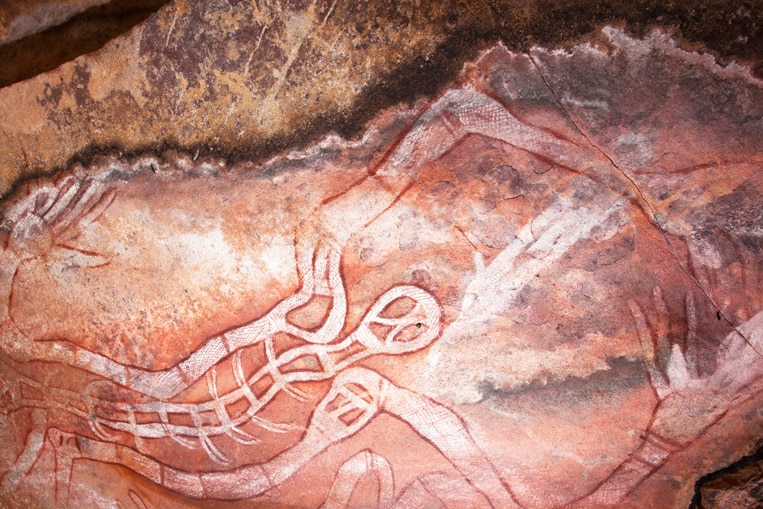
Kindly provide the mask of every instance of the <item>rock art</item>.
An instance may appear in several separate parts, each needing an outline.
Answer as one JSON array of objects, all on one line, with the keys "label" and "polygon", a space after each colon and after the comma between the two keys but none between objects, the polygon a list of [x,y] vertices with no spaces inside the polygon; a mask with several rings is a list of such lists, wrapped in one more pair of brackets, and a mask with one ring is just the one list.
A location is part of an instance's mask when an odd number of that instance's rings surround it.
[{"label": "rock art", "polygon": [[486,50],[438,95],[382,111],[356,140],[334,136],[255,165],[167,151],[162,156],[103,154],[51,176],[25,181],[2,205],[0,272],[0,500],[9,507],[483,507],[502,508],[689,507],[697,479],[754,451],[763,433],[763,215],[762,209],[763,84],[739,66],[720,67],[708,56],[685,52],[659,32],[639,41],[607,27],[601,47],[583,43],[568,51],[511,52],[500,44]]}]

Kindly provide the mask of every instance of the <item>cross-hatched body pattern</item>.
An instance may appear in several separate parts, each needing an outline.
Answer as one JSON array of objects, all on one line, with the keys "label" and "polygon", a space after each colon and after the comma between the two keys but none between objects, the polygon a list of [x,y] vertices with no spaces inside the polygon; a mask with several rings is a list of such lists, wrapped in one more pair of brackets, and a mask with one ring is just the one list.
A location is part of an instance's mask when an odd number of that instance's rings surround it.
[{"label": "cross-hatched body pattern", "polygon": [[[417,286],[397,285],[377,298],[354,330],[341,340],[325,344],[308,342],[276,354],[273,337],[265,339],[265,365],[246,379],[241,360],[247,349],[238,350],[231,359],[236,388],[224,394],[217,391],[217,367],[213,366],[205,375],[210,399],[201,403],[171,402],[160,400],[134,404],[107,401],[102,397],[55,388],[47,392],[48,399],[25,398],[20,387],[25,385],[43,394],[46,388],[35,380],[19,375],[16,408],[29,407],[48,410],[55,408],[88,420],[97,440],[51,428],[48,432],[48,442],[54,446],[59,500],[66,505],[72,468],[76,459],[88,459],[124,465],[174,491],[192,496],[232,499],[255,496],[280,483],[326,447],[355,433],[368,423],[382,408],[390,382],[372,371],[352,366],[359,360],[378,354],[403,355],[426,347],[439,336],[442,327],[440,306],[432,295]],[[167,437],[186,447],[201,446],[213,462],[223,465],[231,462],[215,445],[211,438],[223,435],[241,444],[254,445],[258,441],[240,427],[249,421],[271,431],[283,431],[289,427],[258,418],[258,412],[281,391],[296,397],[301,394],[289,384],[334,379],[332,388],[314,412],[305,434],[298,443],[267,463],[238,468],[233,472],[194,474],[170,467],[141,453],[141,439]],[[134,436],[136,450],[123,445],[109,430],[124,431]],[[229,410],[230,405],[245,399],[249,408],[234,417]],[[314,360],[315,370],[288,369],[308,357]],[[171,423],[173,414],[189,415],[193,425],[180,425]],[[271,379],[271,385],[264,393],[256,394],[253,387],[266,377]],[[212,414],[218,423],[211,426],[207,417]],[[105,417],[119,414],[125,418],[121,420]],[[39,453],[39,448],[28,448],[33,452]]]},{"label": "cross-hatched body pattern", "polygon": [[[300,398],[292,383],[333,379],[346,399],[360,406],[364,398],[353,397],[355,384],[341,385],[346,376],[353,374],[365,379],[351,364],[375,354],[399,355],[423,348],[440,335],[440,308],[432,296],[417,287],[396,286],[380,297],[352,334],[337,342],[344,324],[347,304],[339,268],[339,255],[350,237],[367,225],[393,204],[417,176],[422,166],[436,159],[469,134],[489,136],[532,151],[550,147],[556,153],[573,153],[585,160],[587,154],[577,146],[519,122],[495,100],[469,87],[451,91],[432,104],[365,180],[327,201],[297,233],[297,266],[302,287],[257,320],[209,339],[203,346],[177,365],[159,372],[139,369],[64,341],[4,340],[3,345],[10,357],[18,361],[40,360],[77,367],[149,398],[147,402],[132,404],[58,390],[53,390],[62,401],[73,400],[76,404],[58,406],[89,422],[100,446],[107,447],[115,431],[131,434],[139,451],[142,438],[166,437],[191,448],[199,443],[213,461],[223,465],[229,461],[211,439],[222,435],[242,444],[253,444],[255,439],[242,428],[250,421],[276,432],[285,428],[258,417],[263,407],[281,392]],[[63,227],[77,227],[77,220],[88,222],[106,209],[115,195],[106,182],[87,178],[83,180],[94,193],[69,192],[68,187],[34,190],[15,209],[8,227],[20,247],[14,251],[33,253],[45,252],[40,231],[23,218],[37,218],[39,203],[53,200],[55,207],[43,214],[46,224],[56,224],[57,216],[74,218]],[[332,415],[317,408],[314,417],[316,436],[309,434],[278,458],[305,458],[304,448],[315,452],[346,435],[346,427],[322,427],[320,415]],[[315,295],[331,297],[332,306],[326,321],[315,331],[303,330],[288,321],[286,314],[306,304]],[[266,365],[252,374],[244,372],[242,360],[247,347],[265,343]],[[201,403],[182,402],[183,392],[205,376],[209,398]],[[302,339],[307,343],[276,356],[272,338],[282,332]],[[225,392],[218,390],[218,373],[221,362],[230,362],[236,388]],[[384,308],[394,300],[403,298],[414,301],[414,308],[402,316],[384,316]],[[309,357],[317,368],[311,371],[286,369],[292,362]],[[232,404],[244,400],[247,410],[237,413],[231,411]],[[420,413],[401,411],[400,418],[418,420]],[[263,393],[253,388],[267,377],[271,382]],[[294,460],[291,467],[281,464],[280,472],[293,471],[301,462]],[[435,434],[431,440],[453,440],[449,433]],[[45,402],[21,400],[21,404],[40,407]],[[57,444],[60,458],[67,457],[65,445]],[[364,199],[362,211],[354,205],[359,194]],[[176,424],[173,416],[185,416],[184,424]],[[452,414],[440,406],[435,413]],[[35,446],[29,452],[38,454],[41,448]],[[56,432],[52,431],[51,443],[56,443]],[[451,447],[446,443],[444,453],[449,455]],[[130,457],[141,454],[130,448]],[[13,277],[5,278],[12,289]],[[350,429],[365,421],[360,418]],[[130,460],[116,461],[131,466]],[[376,414],[368,408],[364,415]],[[125,447],[111,442],[114,448]]]},{"label": "cross-hatched body pattern", "polygon": [[[47,401],[17,400],[16,405],[68,412],[89,422],[97,439],[50,429],[48,436],[56,451],[59,484],[68,484],[73,460],[84,459],[123,465],[173,491],[197,498],[240,499],[259,495],[284,481],[321,451],[359,431],[379,413],[388,413],[408,423],[421,438],[434,445],[453,466],[496,507],[516,506],[510,491],[472,438],[465,423],[446,406],[396,385],[381,375],[355,363],[376,354],[401,355],[426,347],[440,335],[441,310],[431,294],[414,286],[396,286],[380,296],[353,332],[340,339],[345,323],[347,303],[339,256],[350,237],[387,210],[415,180],[421,166],[442,156],[469,134],[488,137],[545,157],[576,172],[608,162],[570,141],[521,122],[495,99],[468,87],[449,91],[425,110],[393,149],[361,182],[326,202],[298,232],[297,266],[302,287],[257,320],[213,337],[179,364],[163,371],[142,370],[62,341],[21,343],[2,338],[2,346],[15,361],[41,360],[75,366],[148,398],[133,404],[49,388]],[[187,448],[200,446],[216,464],[225,465],[232,461],[214,444],[218,437],[251,446],[258,440],[244,429],[248,422],[277,433],[289,428],[263,419],[259,414],[279,394],[303,397],[293,384],[332,379],[332,387],[313,413],[306,431],[298,442],[268,462],[220,472],[194,472],[173,468],[142,453],[141,439],[168,438]],[[61,239],[70,226],[91,221],[107,208],[115,195],[106,185],[85,179],[83,185],[72,183],[31,194],[9,222],[14,255],[22,261],[45,250],[45,242],[34,243],[37,234],[48,229]],[[646,440],[629,461],[598,488],[601,501],[615,504],[664,463],[677,446],[653,425]],[[533,246],[548,246],[542,257],[549,264],[599,222],[585,220],[592,210],[579,208],[566,215],[569,225],[552,223]],[[34,429],[28,433],[27,444],[2,483],[13,488],[40,452],[45,421],[37,411]],[[699,391],[699,382],[686,373],[684,358],[674,355],[662,388],[655,370],[649,370],[660,400],[667,400],[679,386]],[[318,330],[305,330],[290,322],[287,314],[307,304],[315,296],[329,297],[332,303],[328,316]],[[253,345],[264,345],[265,365],[247,373],[244,358]],[[274,339],[281,332],[305,341],[299,346],[276,354]],[[204,381],[208,397],[200,403],[184,401],[184,391]],[[399,299],[414,301],[414,307],[402,315],[385,316],[385,307]],[[501,288],[506,280],[516,280],[516,267],[499,275],[497,262],[491,288]],[[234,388],[220,390],[221,367],[228,361]],[[598,215],[605,219],[622,208],[621,193]],[[135,448],[124,446],[115,431],[134,436]],[[736,381],[732,361],[717,371]],[[645,329],[638,308],[631,306],[638,330]],[[476,294],[487,295],[491,285],[469,287]],[[731,343],[741,355],[752,356],[743,343]],[[304,359],[313,369],[290,369]],[[103,259],[85,253],[92,267]],[[488,306],[482,308],[488,317],[496,312]],[[244,401],[244,411],[232,408]],[[531,266],[525,274],[538,273]],[[375,459],[377,470],[385,468]],[[67,407],[65,401],[80,402]]]},{"label": "cross-hatched body pattern", "polygon": [[[257,496],[281,483],[327,447],[357,433],[381,412],[390,414],[409,424],[415,432],[434,445],[494,507],[517,507],[508,488],[471,437],[465,422],[449,409],[430,399],[400,387],[374,371],[352,365],[361,359],[378,354],[399,355],[417,351],[429,345],[441,333],[441,312],[437,301],[427,292],[415,286],[400,285],[390,289],[376,300],[356,329],[339,343],[326,345],[305,345],[288,350],[281,355],[268,354],[268,364],[248,380],[274,373],[278,368],[309,354],[320,359],[323,369],[316,375],[303,373],[288,379],[288,373],[279,375],[293,382],[333,378],[332,387],[312,413],[307,429],[299,442],[265,463],[243,466],[232,471],[197,473],[170,467],[129,447],[104,439],[92,439],[54,429],[50,429],[49,436],[64,469],[70,471],[74,460],[87,459],[124,465],[170,490],[192,497],[234,500]],[[136,436],[171,437],[182,443],[190,437],[197,438],[213,460],[221,464],[226,460],[208,438],[221,433],[245,444],[247,437],[237,426],[261,407],[262,398],[253,402],[246,417],[231,419],[225,408],[226,403],[245,397],[249,389],[245,383],[227,397],[215,395],[213,369],[208,376],[213,399],[207,403],[177,405],[159,401],[141,406],[121,407],[132,417],[121,423],[101,419],[99,424],[132,433]],[[200,410],[214,412],[224,425],[209,428],[199,424],[192,427],[173,427],[165,418],[156,423],[141,426],[134,417],[137,412],[164,414],[181,411],[199,416]],[[69,480],[62,474],[59,491],[65,495]],[[409,305],[394,310],[394,304],[402,299]],[[275,389],[282,390],[289,381],[285,381]]]},{"label": "cross-hatched body pattern", "polygon": [[[466,480],[469,485],[483,496],[490,506],[496,509],[520,507],[494,467],[471,437],[466,423],[451,410],[433,400],[398,386],[375,371],[360,367],[351,367],[336,375],[330,390],[313,412],[305,434],[299,442],[265,463],[242,466],[234,470],[221,472],[195,472],[173,468],[126,446],[51,429],[48,436],[55,447],[62,464],[70,468],[74,460],[86,459],[123,465],[172,491],[194,498],[205,499],[236,500],[259,496],[286,480],[326,448],[355,434],[381,413],[387,413],[409,424],[414,431],[437,448]],[[64,475],[59,490],[65,498],[69,480]]]},{"label": "cross-hatched body pattern", "polygon": [[[225,394],[218,394],[216,367],[207,370],[206,379],[210,399],[200,403],[181,403],[158,400],[137,404],[129,404],[93,399],[89,420],[93,431],[103,439],[112,439],[105,427],[131,433],[136,439],[169,437],[186,446],[193,446],[189,439],[197,439],[212,459],[221,464],[230,462],[215,446],[209,437],[224,435],[243,445],[255,444],[257,440],[240,427],[250,421],[270,431],[287,431],[289,427],[259,418],[257,413],[282,391],[298,399],[302,396],[291,384],[305,382],[328,380],[359,360],[378,354],[400,355],[423,348],[440,334],[440,309],[436,301],[429,293],[415,286],[396,286],[379,297],[355,330],[340,342],[326,344],[307,343],[276,355],[272,336],[265,339],[266,364],[246,379],[241,359],[244,350],[236,351],[231,360],[236,388]],[[402,298],[413,301],[413,307],[401,316],[384,316],[384,310]],[[180,425],[171,423],[172,414],[190,416],[193,425]],[[247,409],[232,416],[230,408],[242,400],[247,403]],[[371,329],[377,324],[389,328],[384,338],[377,337]],[[289,368],[307,359],[314,369],[302,370]],[[124,415],[124,420],[115,420],[105,415]],[[148,416],[154,416],[153,422],[146,422]]]}]

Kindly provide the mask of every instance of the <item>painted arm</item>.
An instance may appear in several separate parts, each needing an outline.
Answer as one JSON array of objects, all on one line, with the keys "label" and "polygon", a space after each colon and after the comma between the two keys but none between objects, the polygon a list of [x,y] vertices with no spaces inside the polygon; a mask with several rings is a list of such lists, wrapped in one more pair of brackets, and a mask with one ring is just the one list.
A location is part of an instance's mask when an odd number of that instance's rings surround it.
[{"label": "painted arm", "polygon": [[[3,217],[2,228],[7,232],[5,245],[0,255],[0,347],[14,360],[23,362],[37,360],[61,363],[80,368],[134,390],[159,398],[170,398],[185,390],[225,357],[244,347],[256,344],[282,330],[313,343],[327,343],[335,339],[343,327],[346,310],[346,296],[339,272],[340,254],[321,244],[298,267],[302,284],[299,291],[279,303],[263,317],[209,339],[203,346],[177,365],[165,370],[153,371],[125,365],[64,340],[38,341],[25,335],[13,320],[11,307],[13,288],[17,273],[27,262],[63,250],[69,258],[74,256],[79,266],[90,267],[106,263],[100,255],[75,250],[67,242],[76,236],[77,230],[95,221],[111,205],[116,193],[101,182],[69,175],[50,183],[41,181],[32,183],[24,198],[11,206]],[[332,309],[319,330],[307,331],[295,326],[286,319],[289,312],[307,303],[315,295],[332,296]]]},{"label": "painted arm", "polygon": [[0,334],[0,344],[7,354],[17,360],[41,360],[64,361],[71,358],[67,348],[51,348],[33,344],[13,321],[12,299],[14,285],[18,272],[25,264],[39,257],[62,251],[81,266],[96,266],[105,262],[98,254],[85,252],[69,246],[68,242],[76,236],[75,226],[85,226],[96,219],[109,206],[115,195],[114,191],[106,188],[102,183],[88,179],[80,179],[69,175],[52,182],[33,182],[29,184],[24,197],[4,210],[0,231],[5,231],[5,241],[0,257],[0,323],[2,327]]},{"label": "painted arm", "polygon": [[327,200],[316,213],[301,227],[297,254],[309,255],[320,240],[327,240],[342,248],[352,235],[364,228],[395,203],[417,178],[421,168],[444,155],[468,135],[473,134],[492,138],[582,172],[589,167],[609,164],[593,149],[581,147],[567,140],[521,122],[496,100],[471,88],[450,90],[422,113],[408,132],[386,158],[362,180],[350,189]]},{"label": "painted arm", "polygon": [[[702,379],[695,364],[697,360],[687,353],[697,347],[691,343],[698,340],[695,333],[693,296],[687,294],[687,311],[689,326],[686,348],[667,344],[667,309],[657,286],[653,291],[652,300],[659,316],[653,326],[657,333],[655,338],[640,307],[634,300],[629,304],[644,353],[646,370],[658,402],[640,446],[600,484],[596,491],[580,502],[585,507],[595,504],[616,506],[666,463],[672,455],[688,447],[710,427],[721,419],[733,405],[738,405],[759,393],[763,388],[763,358],[760,353],[763,349],[763,312],[758,313],[727,336],[721,344],[715,371]],[[660,358],[667,360],[660,366]]]}]

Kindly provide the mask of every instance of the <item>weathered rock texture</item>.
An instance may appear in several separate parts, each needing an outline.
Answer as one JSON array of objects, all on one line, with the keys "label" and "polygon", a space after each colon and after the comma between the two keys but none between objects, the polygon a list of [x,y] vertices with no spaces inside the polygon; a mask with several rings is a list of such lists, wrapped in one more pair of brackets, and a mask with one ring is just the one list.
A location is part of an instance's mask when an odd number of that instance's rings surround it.
[{"label": "weathered rock texture", "polygon": [[5,44],[42,31],[65,22],[77,14],[92,6],[107,3],[109,0],[39,0],[35,1],[23,0],[10,0],[5,2],[0,13],[0,44]]},{"label": "weathered rock texture", "polygon": [[80,56],[100,49],[109,41],[126,32],[160,8],[168,0],[10,0],[0,4],[0,60],[3,64],[0,68],[0,87],[4,87],[54,69]]},{"label": "weathered rock texture", "polygon": [[[683,51],[659,32],[639,41],[608,27],[595,41],[562,52],[536,48],[520,54],[496,44],[465,65],[457,79],[436,95],[380,113],[351,141],[335,135],[262,163],[238,162],[166,150],[162,155],[99,152],[87,163],[20,185],[2,207],[1,339],[0,496],[7,506],[158,507],[688,507],[698,478],[756,450],[762,433],[763,333],[762,84],[740,66],[719,67],[711,57]],[[311,35],[342,22],[317,3],[281,27],[268,25],[267,11],[245,10],[262,28],[228,46],[248,66],[271,66],[253,82],[232,74],[224,87],[240,91],[240,102],[218,101],[226,65],[186,49],[207,44],[170,13],[114,42],[137,58],[66,66],[67,79],[26,96],[12,88],[2,91],[2,109],[30,112],[27,122],[9,120],[6,135],[27,128],[42,156],[33,165],[53,165],[89,144],[135,146],[141,133],[102,121],[108,108],[143,116],[168,129],[165,139],[208,141],[209,132],[240,132],[240,140],[267,139],[287,129],[296,103],[310,116],[325,89],[289,78],[296,58],[265,42],[270,30],[324,56],[331,39]],[[175,97],[142,93],[173,77],[189,94],[169,113]],[[339,75],[330,90],[339,105],[361,82]],[[36,153],[2,153],[8,168]],[[217,13],[217,23],[240,23],[235,9]],[[162,45],[146,45],[146,34],[160,25]],[[374,81],[373,55],[357,62]],[[408,40],[411,50],[438,42],[423,37]],[[334,45],[336,60],[356,58]]]},{"label": "weathered rock texture", "polygon": [[760,452],[754,456],[745,458],[721,471],[713,474],[702,480],[699,492],[699,507],[703,509],[730,507],[742,507],[746,508],[760,506],[763,501],[763,465],[760,459]]}]

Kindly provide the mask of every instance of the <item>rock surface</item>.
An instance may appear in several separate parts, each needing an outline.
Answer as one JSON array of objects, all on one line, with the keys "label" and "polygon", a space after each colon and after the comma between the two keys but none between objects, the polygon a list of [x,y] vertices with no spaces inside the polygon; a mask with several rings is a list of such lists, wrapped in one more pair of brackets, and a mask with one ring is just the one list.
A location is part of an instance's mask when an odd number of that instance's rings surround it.
[{"label": "rock surface", "polygon": [[760,506],[763,502],[763,463],[760,459],[760,452],[754,456],[745,458],[716,474],[711,474],[712,479],[705,479],[700,488],[700,508],[705,509],[732,507],[748,508]]},{"label": "rock surface", "polygon": [[35,1],[23,0],[11,0],[5,3],[0,10],[0,44],[5,44],[42,31],[53,26],[63,23],[77,14],[93,6],[105,3],[109,0],[39,0]]},{"label": "rock surface", "polygon": [[[627,27],[640,35],[647,34],[655,24],[677,33],[683,47],[716,51],[724,64],[734,61],[746,62],[763,77],[763,7],[760,0],[689,0],[667,3],[657,0],[567,0],[552,2],[501,0],[416,0],[355,2],[335,0],[242,2],[234,0],[179,0],[170,2],[154,15],[97,51],[90,41],[109,33],[122,33],[113,15],[139,18],[160,5],[161,0],[113,0],[103,8],[105,20],[90,19],[57,38],[18,41],[0,47],[0,86],[34,75],[21,68],[15,70],[14,59],[45,60],[78,45],[89,53],[20,84],[0,89],[0,194],[5,195],[15,181],[67,168],[74,158],[87,160],[105,151],[139,154],[175,148],[236,161],[264,161],[287,149],[311,145],[332,130],[355,138],[381,109],[436,94],[459,73],[462,63],[499,40],[515,51],[525,51],[534,45],[568,48],[580,38],[590,39],[606,23]],[[47,15],[59,10],[74,13],[97,0],[14,0],[0,4],[0,26],[10,26],[44,5]]]},{"label": "rock surface", "polygon": [[[0,89],[55,69],[61,65],[83,55],[97,51],[109,41],[116,38],[147,18],[169,0],[10,0],[0,4],[0,60],[3,64],[0,68]],[[48,83],[55,83],[56,78],[48,76]],[[81,60],[86,61],[88,57],[84,56]]]},{"label": "rock surface", "polygon": [[[380,112],[353,140],[334,135],[263,162],[238,162],[169,150],[161,154],[96,151],[91,161],[18,186],[2,207],[0,426],[0,500],[10,507],[245,507],[688,507],[698,478],[754,451],[763,432],[762,161],[763,85],[740,66],[719,67],[711,57],[684,51],[659,32],[639,41],[609,27],[593,42],[561,52],[537,47],[520,54],[496,44],[465,65],[457,79],[436,95]],[[16,180],[20,157],[50,169],[89,144],[139,148],[142,133],[97,120],[132,111],[167,130],[165,139],[209,143],[209,133],[240,133],[240,142],[276,138],[288,128],[298,103],[305,117],[324,104],[308,70],[289,77],[297,58],[265,43],[272,34],[325,55],[328,50],[311,34],[344,26],[317,3],[284,26],[270,26],[265,12],[245,11],[261,28],[228,48],[242,52],[236,62],[269,67],[249,82],[234,72],[220,94],[226,66],[183,49],[206,44],[168,12],[113,43],[135,59],[64,66],[60,87],[37,79],[38,94],[4,88],[0,108],[29,111],[26,121],[7,120],[5,134],[23,132],[37,137],[36,153],[3,151],[6,183]],[[330,90],[340,108],[361,82],[340,73],[354,65],[368,70],[362,81],[374,81],[374,63],[333,47],[339,65]],[[213,3],[188,7],[202,18],[245,25],[234,10],[222,16]],[[183,83],[184,99],[146,92],[171,78]],[[422,35],[406,42],[409,51],[438,42]]]}]

